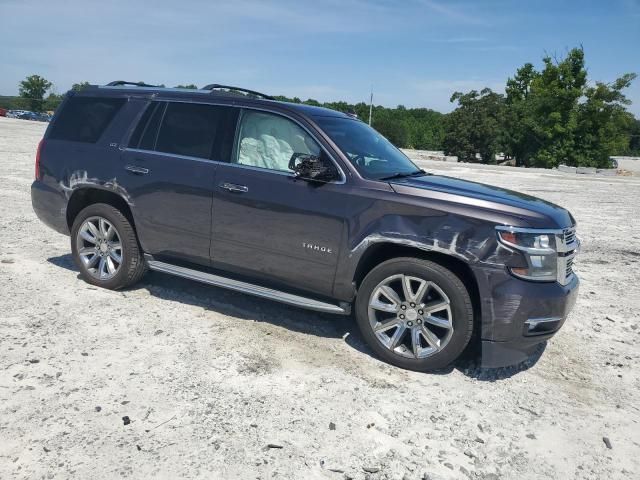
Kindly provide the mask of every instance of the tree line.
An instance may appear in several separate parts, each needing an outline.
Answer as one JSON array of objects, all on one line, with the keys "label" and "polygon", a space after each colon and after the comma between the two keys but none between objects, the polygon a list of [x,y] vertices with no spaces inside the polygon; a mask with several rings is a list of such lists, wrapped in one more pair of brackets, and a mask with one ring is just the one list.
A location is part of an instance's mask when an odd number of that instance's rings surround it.
[{"label": "tree line", "polygon": [[[455,92],[449,100],[457,106],[451,113],[445,114],[426,108],[406,108],[402,105],[392,108],[375,105],[372,109],[372,126],[398,147],[428,150],[443,150],[445,154],[457,156],[461,161],[495,163],[498,154],[518,165],[551,168],[560,164],[606,168],[610,165],[609,157],[613,155],[640,155],[640,121],[625,109],[630,103],[623,92],[637,76],[629,72],[610,83],[589,81],[582,48],[573,48],[562,58],[545,56],[540,71],[530,63],[523,65],[506,83],[504,95],[487,88],[480,91]],[[55,110],[64,97],[51,91],[52,83],[37,75],[31,75],[20,83],[19,97],[0,97],[0,108],[40,111]],[[343,101],[322,103],[312,99],[278,96],[278,100],[320,106],[355,114],[364,121],[368,120],[370,106],[363,102],[352,104]],[[72,90],[82,90],[89,82],[73,84]],[[175,87],[196,89],[196,85],[189,84]]]},{"label": "tree line", "polygon": [[494,164],[496,153],[503,153],[507,159],[513,159],[516,165],[550,168],[561,163],[572,166],[609,167],[611,155],[640,154],[640,121],[625,109],[630,103],[623,92],[637,76],[628,72],[611,83],[589,82],[582,48],[574,48],[562,59],[546,56],[543,60],[543,69],[537,70],[530,62],[518,69],[515,75],[506,82],[505,94],[499,94],[487,89],[465,93],[455,92],[450,99],[458,104],[457,108],[447,116],[443,149],[465,161],[480,161]]}]

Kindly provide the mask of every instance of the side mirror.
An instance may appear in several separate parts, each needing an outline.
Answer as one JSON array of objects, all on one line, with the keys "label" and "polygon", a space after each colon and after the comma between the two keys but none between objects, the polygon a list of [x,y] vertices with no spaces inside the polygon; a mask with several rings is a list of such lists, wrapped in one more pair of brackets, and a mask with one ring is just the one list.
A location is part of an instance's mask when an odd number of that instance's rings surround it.
[{"label": "side mirror", "polygon": [[338,174],[334,165],[322,152],[320,156],[302,153],[294,153],[289,162],[289,169],[293,171],[296,177],[302,179],[310,181],[328,182],[338,179]]}]

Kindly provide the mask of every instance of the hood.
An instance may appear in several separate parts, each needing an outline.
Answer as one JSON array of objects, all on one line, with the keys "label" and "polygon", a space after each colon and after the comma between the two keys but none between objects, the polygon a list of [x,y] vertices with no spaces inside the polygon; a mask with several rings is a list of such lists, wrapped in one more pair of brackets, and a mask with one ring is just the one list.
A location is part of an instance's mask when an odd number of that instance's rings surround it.
[{"label": "hood", "polygon": [[[572,226],[576,223],[570,213],[564,208],[536,197],[502,188],[445,176],[433,175],[426,175],[419,177],[410,177],[395,179],[390,182],[391,187],[398,193],[429,198],[436,200],[455,203],[467,206],[471,209],[478,208],[495,211],[521,220],[521,226],[527,226],[531,228],[545,228],[560,229]],[[473,216],[473,212],[469,210],[469,216]]]}]

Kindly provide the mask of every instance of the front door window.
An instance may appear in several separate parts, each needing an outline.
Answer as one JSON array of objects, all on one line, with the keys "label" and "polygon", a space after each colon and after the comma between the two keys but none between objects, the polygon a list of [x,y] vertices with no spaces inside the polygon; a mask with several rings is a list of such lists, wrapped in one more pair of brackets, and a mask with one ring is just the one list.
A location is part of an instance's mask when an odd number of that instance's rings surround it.
[{"label": "front door window", "polygon": [[321,149],[309,133],[290,120],[281,116],[268,113],[247,110],[243,112],[239,133],[236,153],[234,159],[235,163],[277,171],[290,172],[289,162],[294,153],[310,154],[319,156]]}]

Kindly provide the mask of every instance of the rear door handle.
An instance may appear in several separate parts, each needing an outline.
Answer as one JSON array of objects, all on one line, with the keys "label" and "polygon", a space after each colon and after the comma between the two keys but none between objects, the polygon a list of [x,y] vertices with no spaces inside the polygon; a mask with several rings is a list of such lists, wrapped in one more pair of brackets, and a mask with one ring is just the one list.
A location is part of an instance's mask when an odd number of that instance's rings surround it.
[{"label": "rear door handle", "polygon": [[125,165],[125,170],[138,175],[145,175],[149,173],[149,169],[146,168],[133,165]]},{"label": "rear door handle", "polygon": [[248,192],[248,188],[247,186],[235,184],[225,182],[220,184],[220,187],[230,192],[237,193],[244,193]]}]

